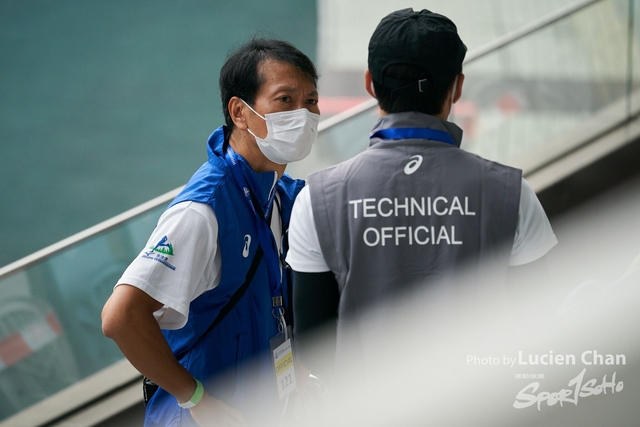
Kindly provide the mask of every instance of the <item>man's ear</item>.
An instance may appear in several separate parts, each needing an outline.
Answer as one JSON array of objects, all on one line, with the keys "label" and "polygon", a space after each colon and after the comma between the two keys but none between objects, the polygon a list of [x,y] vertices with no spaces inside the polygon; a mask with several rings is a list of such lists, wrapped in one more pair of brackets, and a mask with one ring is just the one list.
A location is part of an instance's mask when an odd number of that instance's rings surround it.
[{"label": "man's ear", "polygon": [[228,106],[228,110],[231,118],[236,128],[243,130],[246,130],[248,127],[245,114],[247,109],[243,101],[239,98],[234,96],[229,101]]},{"label": "man's ear", "polygon": [[462,94],[462,89],[465,78],[465,75],[461,72],[458,76],[454,95],[453,100],[454,103],[458,101],[461,98]]},{"label": "man's ear", "polygon": [[365,88],[368,93],[374,98],[376,98],[375,91],[373,85],[373,79],[371,73],[368,68],[367,70],[366,68],[364,75]]}]

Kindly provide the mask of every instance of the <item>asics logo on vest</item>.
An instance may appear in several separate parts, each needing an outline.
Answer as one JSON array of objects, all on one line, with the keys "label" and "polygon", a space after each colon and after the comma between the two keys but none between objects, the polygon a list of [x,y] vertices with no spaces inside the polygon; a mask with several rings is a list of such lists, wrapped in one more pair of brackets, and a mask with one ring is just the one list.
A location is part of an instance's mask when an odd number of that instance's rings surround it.
[{"label": "asics logo on vest", "polygon": [[413,174],[420,166],[422,164],[423,158],[421,155],[415,155],[410,157],[410,162],[406,165],[404,169],[404,173],[408,175]]},{"label": "asics logo on vest", "polygon": [[242,254],[244,258],[247,258],[249,254],[249,250],[251,242],[251,236],[248,234],[244,236],[244,242],[245,242]]}]

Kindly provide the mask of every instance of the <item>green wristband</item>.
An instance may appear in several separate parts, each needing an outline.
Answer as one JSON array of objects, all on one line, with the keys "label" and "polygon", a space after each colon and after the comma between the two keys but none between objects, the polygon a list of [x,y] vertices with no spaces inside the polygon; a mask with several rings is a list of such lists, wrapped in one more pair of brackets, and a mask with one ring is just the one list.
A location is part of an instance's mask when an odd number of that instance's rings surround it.
[{"label": "green wristband", "polygon": [[191,398],[187,402],[183,403],[178,403],[179,406],[186,409],[194,407],[202,398],[204,394],[204,388],[201,382],[194,378],[196,384],[196,388]]}]

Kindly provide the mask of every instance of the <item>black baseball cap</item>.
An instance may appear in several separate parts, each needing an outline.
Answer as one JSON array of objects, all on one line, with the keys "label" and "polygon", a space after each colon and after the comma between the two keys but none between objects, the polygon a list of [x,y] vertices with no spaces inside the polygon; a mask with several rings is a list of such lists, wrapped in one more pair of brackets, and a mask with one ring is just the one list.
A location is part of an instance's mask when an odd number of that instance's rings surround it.
[{"label": "black baseball cap", "polygon": [[451,20],[444,16],[425,9],[416,13],[411,7],[391,13],[383,18],[375,30],[369,42],[368,67],[374,80],[383,86],[395,89],[411,86],[409,81],[392,79],[383,75],[388,66],[396,64],[407,64],[420,66],[426,69],[428,74],[425,78],[416,82],[416,90],[425,91],[428,86],[443,87],[451,82],[462,70],[462,65],[467,49],[457,33],[457,28]]}]

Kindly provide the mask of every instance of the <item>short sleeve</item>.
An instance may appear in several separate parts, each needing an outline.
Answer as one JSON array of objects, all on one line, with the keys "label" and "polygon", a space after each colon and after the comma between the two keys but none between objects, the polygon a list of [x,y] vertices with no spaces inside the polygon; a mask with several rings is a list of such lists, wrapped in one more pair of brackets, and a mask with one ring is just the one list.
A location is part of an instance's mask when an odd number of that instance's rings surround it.
[{"label": "short sleeve", "polygon": [[545,212],[534,191],[524,179],[522,179],[521,191],[517,227],[509,263],[510,266],[516,266],[526,264],[534,261],[545,255],[551,248],[557,244],[557,240]]},{"label": "short sleeve", "polygon": [[193,202],[182,202],[171,207],[160,218],[145,247],[125,271],[116,286],[126,284],[137,287],[165,306],[154,314],[162,329],[178,329],[185,325],[188,317],[190,302],[206,291],[213,288],[219,284],[221,271],[221,259],[218,247],[218,224],[214,213],[209,205]]},{"label": "short sleeve", "polygon": [[308,184],[301,191],[295,201],[292,212],[288,235],[289,245],[289,249],[286,260],[294,271],[310,273],[326,272],[330,270],[322,254],[314,220],[309,189]]}]

